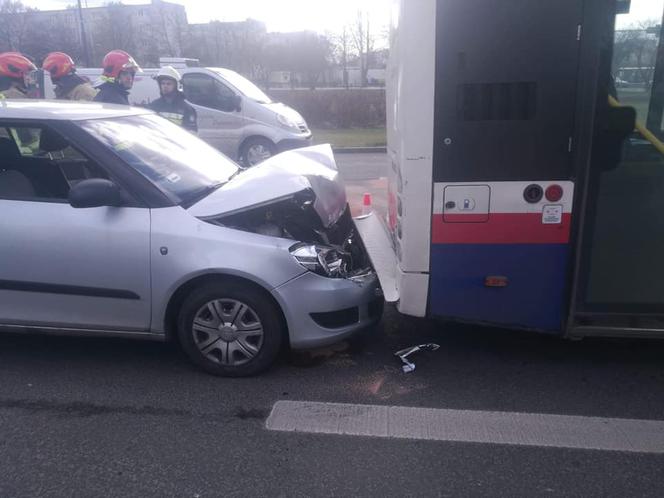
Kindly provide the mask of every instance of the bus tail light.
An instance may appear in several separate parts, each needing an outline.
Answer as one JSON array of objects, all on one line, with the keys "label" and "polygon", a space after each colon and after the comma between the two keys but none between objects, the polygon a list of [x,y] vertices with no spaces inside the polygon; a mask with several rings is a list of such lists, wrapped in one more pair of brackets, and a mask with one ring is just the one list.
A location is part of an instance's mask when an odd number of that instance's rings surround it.
[{"label": "bus tail light", "polygon": [[485,279],[485,287],[498,288],[503,288],[508,286],[508,278],[504,276],[487,276]]},{"label": "bus tail light", "polygon": [[558,202],[563,196],[563,188],[559,185],[555,184],[550,186],[546,189],[545,194],[546,199],[550,202]]}]

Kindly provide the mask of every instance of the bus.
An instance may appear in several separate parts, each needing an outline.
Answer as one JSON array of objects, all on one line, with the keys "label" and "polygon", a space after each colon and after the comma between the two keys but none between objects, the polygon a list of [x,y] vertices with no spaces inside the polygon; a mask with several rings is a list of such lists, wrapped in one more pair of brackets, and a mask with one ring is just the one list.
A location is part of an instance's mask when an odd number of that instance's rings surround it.
[{"label": "bus", "polygon": [[655,49],[644,55],[640,65],[653,68],[653,84],[628,89],[616,84],[614,50],[616,28],[663,17],[664,0],[509,0],[396,0],[393,9],[387,84],[389,180],[387,220],[371,214],[356,221],[380,278],[386,300],[395,302],[400,313],[506,328],[530,330],[573,338],[588,336],[664,336],[664,69],[664,37],[659,23]]}]

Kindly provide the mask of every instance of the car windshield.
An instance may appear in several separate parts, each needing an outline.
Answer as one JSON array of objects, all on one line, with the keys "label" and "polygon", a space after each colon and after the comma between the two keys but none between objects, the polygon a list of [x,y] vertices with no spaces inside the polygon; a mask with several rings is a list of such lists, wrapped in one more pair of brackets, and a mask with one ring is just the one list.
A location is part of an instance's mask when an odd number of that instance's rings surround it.
[{"label": "car windshield", "polygon": [[191,205],[224,183],[238,171],[238,166],[224,155],[195,136],[176,125],[156,115],[148,114],[109,119],[97,119],[80,122],[80,126],[96,138],[163,191],[180,205]]},{"label": "car windshield", "polygon": [[239,74],[233,71],[217,69],[216,72],[229,83],[245,96],[259,103],[267,104],[272,103],[272,100],[259,88],[253,83]]}]

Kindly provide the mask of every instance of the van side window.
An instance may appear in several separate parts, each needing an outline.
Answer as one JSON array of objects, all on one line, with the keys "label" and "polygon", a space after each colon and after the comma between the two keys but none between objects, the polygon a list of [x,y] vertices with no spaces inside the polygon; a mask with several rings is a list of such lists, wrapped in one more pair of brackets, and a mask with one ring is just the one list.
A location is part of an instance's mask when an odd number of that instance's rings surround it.
[{"label": "van side window", "polygon": [[204,74],[191,73],[183,76],[183,84],[185,96],[191,103],[213,109],[229,112],[235,111],[237,106],[235,92],[211,76]]}]

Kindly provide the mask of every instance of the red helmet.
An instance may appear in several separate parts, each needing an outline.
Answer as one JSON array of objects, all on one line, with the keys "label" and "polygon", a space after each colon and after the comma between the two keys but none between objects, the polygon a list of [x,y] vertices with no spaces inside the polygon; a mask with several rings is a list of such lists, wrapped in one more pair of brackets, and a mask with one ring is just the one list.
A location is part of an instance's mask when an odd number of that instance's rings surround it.
[{"label": "red helmet", "polygon": [[103,75],[105,78],[115,80],[122,71],[132,70],[136,72],[141,70],[139,66],[129,54],[121,50],[114,50],[105,55],[103,62]]},{"label": "red helmet", "polygon": [[31,61],[21,54],[16,52],[7,52],[0,54],[0,76],[3,76],[23,81],[24,77],[29,73],[37,69],[35,65]]},{"label": "red helmet", "polygon": [[61,52],[52,52],[45,58],[41,68],[50,73],[52,79],[55,80],[59,79],[75,71],[75,63],[69,55]]}]

